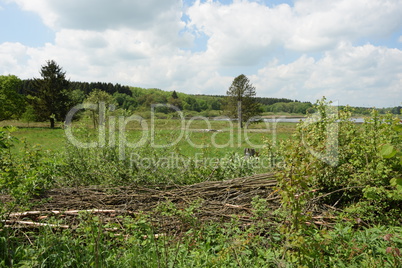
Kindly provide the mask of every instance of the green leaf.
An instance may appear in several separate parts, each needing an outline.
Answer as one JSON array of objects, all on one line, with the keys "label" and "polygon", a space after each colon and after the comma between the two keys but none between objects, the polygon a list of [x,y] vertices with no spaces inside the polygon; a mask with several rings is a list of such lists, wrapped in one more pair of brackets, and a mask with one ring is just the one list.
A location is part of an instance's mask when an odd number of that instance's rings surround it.
[{"label": "green leaf", "polygon": [[394,178],[390,180],[390,182],[391,186],[395,187],[397,191],[402,193],[402,178]]},{"label": "green leaf", "polygon": [[390,180],[391,185],[394,186],[401,186],[402,188],[402,178],[394,178]]},{"label": "green leaf", "polygon": [[6,144],[2,141],[0,139],[0,148],[7,148]]},{"label": "green leaf", "polygon": [[385,158],[390,158],[394,157],[397,152],[392,145],[388,144],[387,144],[383,146],[382,147],[380,151],[380,155]]},{"label": "green leaf", "polygon": [[399,131],[397,132],[402,132],[402,124],[399,124],[394,126],[394,130]]}]

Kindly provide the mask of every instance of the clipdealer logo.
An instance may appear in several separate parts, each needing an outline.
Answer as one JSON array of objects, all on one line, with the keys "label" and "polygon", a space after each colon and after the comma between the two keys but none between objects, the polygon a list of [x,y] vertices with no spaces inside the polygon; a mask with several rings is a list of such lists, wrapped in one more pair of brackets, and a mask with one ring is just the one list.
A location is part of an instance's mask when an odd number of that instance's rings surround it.
[{"label": "clipdealer logo", "polygon": [[[251,147],[256,148],[263,148],[264,143],[256,144],[251,141],[247,128],[250,122],[256,118],[251,118],[244,129],[238,128],[236,132],[233,121],[228,117],[223,117],[222,120],[226,121],[229,127],[224,130],[230,135],[226,135],[227,139],[223,142],[217,138],[221,131],[215,130],[211,131],[210,139],[208,145],[198,144],[191,139],[189,133],[193,130],[192,127],[195,121],[204,121],[209,130],[212,130],[212,125],[209,118],[201,116],[196,116],[186,120],[183,113],[178,107],[168,104],[155,104],[151,105],[151,113],[150,124],[142,117],[138,115],[124,116],[117,116],[111,115],[106,117],[106,111],[115,111],[115,105],[106,106],[104,102],[99,102],[99,104],[91,103],[78,104],[69,111],[66,117],[65,124],[65,133],[70,143],[79,148],[113,147],[118,146],[119,150],[119,159],[122,160],[126,159],[126,148],[140,148],[149,142],[152,148],[166,148],[174,146],[184,139],[187,142],[194,148],[200,149],[210,145],[215,148],[236,147],[241,148],[244,141]],[[156,138],[156,109],[160,107],[165,107],[175,112],[180,126],[180,130],[173,141],[165,144],[159,144]],[[89,142],[84,142],[75,137],[72,124],[73,118],[79,110],[91,110],[98,113],[98,123],[99,121],[97,140]],[[140,125],[142,134],[140,139],[135,142],[129,142],[127,132],[127,125],[131,122],[136,122]],[[265,122],[266,128],[273,133],[274,140],[276,138],[275,132],[276,123],[271,123]],[[235,138],[237,134],[237,141]]]},{"label": "clipdealer logo", "polygon": [[[260,149],[264,147],[264,142],[253,144],[249,137],[248,127],[256,118],[250,118],[245,125],[244,129],[239,127],[236,129],[232,120],[228,117],[220,118],[228,123],[228,127],[224,130],[228,133],[226,143],[218,143],[217,135],[219,135],[220,131],[212,131],[210,137],[210,143],[206,145],[194,143],[189,136],[192,129],[192,125],[195,121],[203,120],[206,124],[209,130],[213,128],[209,118],[200,116],[196,116],[186,120],[183,113],[178,107],[168,104],[155,104],[151,105],[151,110],[150,127],[148,121],[139,115],[123,116],[106,115],[107,109],[111,112],[115,111],[115,105],[106,106],[104,102],[97,103],[87,103],[79,104],[72,108],[66,116],[65,125],[65,133],[69,141],[75,146],[81,148],[93,148],[114,147],[118,146],[119,156],[119,160],[127,159],[126,148],[139,148],[149,143],[152,148],[166,148],[174,146],[184,139],[194,148],[200,149],[206,146],[211,146],[215,148],[236,147],[241,148],[244,140],[251,148]],[[302,142],[306,149],[316,158],[332,166],[338,166],[338,125],[337,118],[338,110],[336,105],[325,106],[325,118],[318,112],[310,116],[305,120],[301,122],[303,128],[314,124],[321,123],[325,128],[325,148],[318,150],[308,142],[309,138],[302,132]],[[180,126],[180,131],[173,141],[166,144],[158,144],[156,137],[156,109],[160,107],[166,107],[176,113]],[[97,140],[86,142],[81,141],[74,136],[72,124],[73,118],[79,110],[90,110],[98,112],[98,121],[99,123]],[[132,122],[136,122],[140,125],[142,134],[140,139],[135,142],[129,142],[127,134],[127,125]],[[271,136],[271,144],[276,145],[276,133],[277,125],[285,117],[280,117],[272,122],[264,121],[265,125],[264,131],[269,132]],[[132,156],[129,157],[133,160]]]}]

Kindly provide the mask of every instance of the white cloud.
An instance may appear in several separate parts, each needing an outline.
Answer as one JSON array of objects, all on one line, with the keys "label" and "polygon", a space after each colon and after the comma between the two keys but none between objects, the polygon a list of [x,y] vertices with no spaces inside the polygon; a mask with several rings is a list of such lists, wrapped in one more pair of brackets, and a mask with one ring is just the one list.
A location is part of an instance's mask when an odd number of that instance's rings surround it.
[{"label": "white cloud", "polygon": [[[190,45],[192,41],[192,36],[186,33],[179,35],[179,32],[184,29],[185,23],[181,21],[182,11],[181,12],[182,4],[180,0],[164,0],[166,1],[150,0],[145,1],[139,0],[128,1],[122,0],[117,1],[101,0],[88,0],[84,1],[78,0],[63,1],[49,0],[9,0],[14,1],[24,9],[39,14],[46,25],[55,30],[57,35],[61,35],[65,38],[68,33],[72,42],[83,42],[86,37],[89,46],[94,45],[90,42],[95,42],[100,45],[97,41],[101,39],[106,40],[102,35],[108,36],[113,33],[111,37],[116,37],[118,41],[116,44],[126,43],[129,46],[135,37],[135,45],[139,42],[146,43],[153,47],[157,47],[161,49],[170,45],[175,47],[180,46],[186,47]],[[98,40],[90,40],[92,36],[97,36]],[[109,42],[114,42],[114,40],[107,40]],[[81,45],[85,45],[84,41]],[[78,40],[72,41],[77,38]]]},{"label": "white cloud", "polygon": [[139,29],[151,28],[155,21],[164,20],[171,16],[165,15],[173,12],[180,11],[181,1],[177,0],[166,0],[162,1],[154,0],[149,0],[145,1],[141,0],[124,1],[96,0],[71,0],[67,1],[53,0],[13,0],[26,10],[37,12],[48,26],[57,29],[65,28],[74,29],[80,29],[101,31],[107,29],[112,29],[128,27]]},{"label": "white cloud", "polygon": [[355,47],[347,43],[343,43],[334,50],[326,53],[321,59],[317,60],[311,57],[303,56],[290,64],[280,64],[273,62],[268,66],[259,70],[258,74],[252,76],[256,86],[262,91],[265,96],[285,97],[293,99],[306,100],[315,100],[325,96],[333,100],[338,101],[343,105],[385,106],[394,105],[389,100],[402,101],[402,50],[392,49],[370,45]]},{"label": "white cloud", "polygon": [[352,41],[369,36],[386,36],[396,30],[401,28],[402,22],[402,17],[397,14],[402,14],[402,1],[362,0],[350,1],[346,0],[336,1],[305,0],[296,2],[293,12],[295,20],[293,32],[285,47],[295,50],[306,51],[333,48],[343,41]]},{"label": "white cloud", "polygon": [[242,1],[236,1],[230,5],[223,5],[218,2],[209,1],[204,3],[197,1],[187,12],[191,20],[190,26],[210,36],[208,44],[209,52],[219,58],[223,64],[235,64],[244,65],[256,63],[262,56],[275,52],[275,47],[280,46],[297,51],[320,51],[336,47],[341,41],[353,41],[370,36],[385,36],[402,27],[402,1],[364,0],[351,1],[347,0],[337,1],[307,0],[296,1],[294,8],[286,4],[278,5],[271,8],[254,2]]},{"label": "white cloud", "polygon": [[[299,0],[292,6],[285,4],[265,6],[262,1],[239,0],[225,6],[217,1],[198,1],[183,5],[180,0],[121,1],[91,0],[84,1],[38,0],[8,0],[18,3],[23,9],[38,13],[44,22],[55,31],[55,40],[35,49],[19,43],[0,43],[0,74],[15,74],[23,78],[38,77],[40,67],[46,60],[53,59],[64,68],[72,81],[101,81],[147,87],[157,87],[168,90],[176,90],[191,93],[224,94],[235,76],[245,73],[256,86],[258,95],[314,101],[324,95],[343,104],[378,106],[400,105],[394,101],[401,99],[402,77],[402,50],[367,44],[361,46],[359,41],[390,36],[402,28],[402,0],[372,0],[340,1]],[[194,45],[201,47],[197,38],[201,32],[207,37],[206,49],[194,51],[187,49]],[[181,19],[184,11],[186,22]]]},{"label": "white cloud", "polygon": [[19,75],[28,73],[23,69],[28,59],[29,48],[26,47],[20,43],[14,43],[7,42],[0,44],[0,75],[17,74]]},{"label": "white cloud", "polygon": [[[98,79],[104,81],[109,78],[113,82],[124,82],[116,81],[116,77],[125,77],[125,82],[140,82],[138,71],[148,70],[149,74],[140,77],[155,76],[166,76],[167,70],[160,74],[156,74],[147,66],[152,66],[154,60],[173,57],[179,52],[179,47],[189,47],[192,41],[192,36],[186,33],[178,34],[185,27],[185,23],[181,20],[181,1],[177,0],[159,1],[66,1],[42,0],[14,0],[24,9],[38,13],[47,25],[56,30],[54,44],[48,44],[44,47],[34,49],[29,56],[34,61],[39,61],[41,65],[47,59],[54,59],[67,70],[69,74],[77,80],[81,79],[85,81]],[[137,66],[136,73],[131,72],[131,66]],[[142,80],[141,84],[149,84],[147,80]],[[133,78],[138,76],[138,80]]]},{"label": "white cloud", "polygon": [[211,2],[201,3],[198,1],[186,11],[192,21],[188,25],[195,30],[203,32],[210,37],[207,52],[210,58],[215,60],[222,65],[252,65],[258,63],[262,56],[272,53],[287,34],[291,18],[291,8],[287,5],[280,5],[273,8],[266,7],[254,2],[240,1],[236,1],[231,5],[223,5],[217,2]]}]

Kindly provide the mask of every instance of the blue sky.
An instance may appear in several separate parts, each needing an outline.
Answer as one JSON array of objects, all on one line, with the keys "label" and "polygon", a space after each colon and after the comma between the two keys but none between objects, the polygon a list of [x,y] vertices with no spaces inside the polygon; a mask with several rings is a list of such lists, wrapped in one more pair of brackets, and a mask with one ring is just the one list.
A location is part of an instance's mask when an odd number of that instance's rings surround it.
[{"label": "blue sky", "polygon": [[43,46],[47,42],[53,42],[55,35],[53,30],[44,25],[39,15],[32,12],[21,10],[16,3],[0,3],[1,8],[0,11],[0,33],[0,43],[7,42],[19,42],[28,46]]},{"label": "blue sky", "polygon": [[337,1],[321,0],[274,1],[270,0],[199,1],[193,0],[144,0],[100,0],[0,0],[0,75],[14,74],[23,79],[37,77],[40,66],[50,59],[55,60],[65,70],[72,81],[100,81],[118,83],[131,86],[152,87],[189,93],[204,94],[225,94],[233,79],[240,74],[246,74],[256,88],[258,96],[287,98],[313,102],[323,96],[342,105],[381,107],[397,106],[402,104],[402,15],[402,0],[341,0]]}]

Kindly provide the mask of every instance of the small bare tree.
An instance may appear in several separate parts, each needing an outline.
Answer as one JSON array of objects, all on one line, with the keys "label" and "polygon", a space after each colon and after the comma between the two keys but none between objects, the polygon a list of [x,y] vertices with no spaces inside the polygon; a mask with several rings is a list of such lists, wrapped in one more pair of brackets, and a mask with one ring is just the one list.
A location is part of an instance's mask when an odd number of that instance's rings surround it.
[{"label": "small bare tree", "polygon": [[106,108],[113,104],[114,106],[115,102],[113,96],[106,92],[98,89],[94,89],[85,100],[84,103],[92,104],[96,104],[97,108],[93,110],[91,110],[90,116],[92,120],[94,128],[97,128],[99,125],[99,118],[98,114],[99,114],[101,102],[102,104],[103,102]]}]

